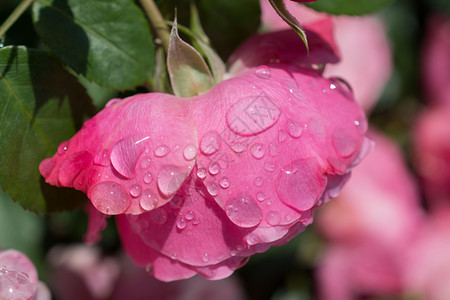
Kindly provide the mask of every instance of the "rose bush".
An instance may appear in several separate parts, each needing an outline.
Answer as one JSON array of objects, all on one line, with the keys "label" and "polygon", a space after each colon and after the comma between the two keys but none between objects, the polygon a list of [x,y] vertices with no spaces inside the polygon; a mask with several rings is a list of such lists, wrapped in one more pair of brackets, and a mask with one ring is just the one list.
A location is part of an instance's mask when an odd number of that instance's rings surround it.
[{"label": "rose bush", "polygon": [[[367,126],[364,114],[355,102],[349,88],[339,80],[323,78],[316,70],[308,68],[308,59],[305,55],[293,56],[286,50],[280,58],[276,51],[270,52],[277,43],[301,44],[300,39],[294,40],[285,32],[259,36],[268,47],[262,48],[253,40],[243,45],[233,57],[227,79],[201,95],[187,98],[158,93],[140,94],[122,100],[114,98],[70,140],[61,144],[56,154],[40,163],[40,171],[48,183],[58,186],[73,187],[86,193],[96,210],[91,210],[92,219],[89,236],[95,240],[96,230],[103,228],[102,219],[108,215],[115,215],[123,246],[136,263],[147,268],[158,279],[168,281],[190,277],[198,273],[209,279],[222,279],[244,264],[250,255],[267,250],[271,246],[285,243],[311,223],[313,211],[329,199],[336,196],[355,166],[367,152],[369,143],[365,137]],[[331,46],[320,23],[311,40],[311,57],[322,63],[329,63]],[[250,59],[254,53],[258,53],[256,60]]]}]

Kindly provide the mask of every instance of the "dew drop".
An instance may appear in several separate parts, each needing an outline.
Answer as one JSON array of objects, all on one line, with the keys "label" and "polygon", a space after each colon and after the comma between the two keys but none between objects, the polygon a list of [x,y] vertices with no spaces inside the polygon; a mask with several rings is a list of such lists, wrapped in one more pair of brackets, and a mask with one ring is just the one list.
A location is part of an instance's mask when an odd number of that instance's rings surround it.
[{"label": "dew drop", "polygon": [[144,190],[139,200],[139,203],[142,209],[146,211],[148,211],[152,210],[156,208],[158,204],[158,200],[157,197],[152,191],[148,190]]},{"label": "dew drop", "polygon": [[354,139],[346,130],[340,129],[335,129],[333,132],[332,138],[332,142],[333,146],[339,156],[343,157],[347,157],[353,154],[357,149],[357,145]]},{"label": "dew drop", "polygon": [[110,162],[109,158],[109,154],[107,149],[103,149],[103,150],[95,155],[94,160],[94,164],[102,166],[108,166]]},{"label": "dew drop", "polygon": [[59,155],[63,155],[68,149],[69,145],[69,141],[64,141],[66,142],[62,142],[59,146],[57,152]]},{"label": "dew drop", "polygon": [[268,172],[273,172],[275,170],[275,166],[274,164],[270,162],[266,162],[264,166],[265,170],[270,171]]},{"label": "dew drop", "polygon": [[258,192],[257,195],[257,200],[261,202],[265,200],[265,198],[266,198],[264,193],[262,192]]},{"label": "dew drop", "polygon": [[207,175],[207,170],[204,168],[199,168],[197,171],[197,177],[201,179],[204,179]]},{"label": "dew drop", "polygon": [[267,223],[270,225],[274,226],[279,225],[281,221],[281,217],[279,213],[274,211],[271,211],[267,214],[266,219]]},{"label": "dew drop", "polygon": [[264,66],[259,66],[255,71],[255,75],[260,78],[265,79],[269,79],[271,76],[271,72],[269,67],[262,65]]},{"label": "dew drop", "polygon": [[194,217],[194,212],[190,211],[185,214],[185,219],[189,221],[191,221]]},{"label": "dew drop", "polygon": [[146,155],[144,155],[143,159],[141,161],[140,166],[142,169],[146,169],[150,167],[151,163],[151,158]]},{"label": "dew drop", "polygon": [[287,134],[284,130],[280,130],[278,133],[278,140],[280,143],[285,141],[287,138]]},{"label": "dew drop", "polygon": [[143,177],[143,181],[145,184],[149,184],[152,180],[153,179],[151,173],[147,172]]},{"label": "dew drop", "polygon": [[160,145],[154,150],[154,154],[156,157],[160,157],[160,158],[165,156],[170,152],[170,148],[166,145]]},{"label": "dew drop", "polygon": [[202,257],[202,261],[206,263],[209,261],[209,256],[206,252]]},{"label": "dew drop", "polygon": [[192,224],[194,225],[198,225],[200,222],[199,218],[197,217],[193,219]]},{"label": "dew drop", "polygon": [[306,126],[303,126],[294,121],[290,120],[289,120],[286,125],[286,128],[289,135],[294,138],[299,138],[302,134],[305,127]]},{"label": "dew drop", "polygon": [[188,161],[192,160],[196,157],[197,153],[197,149],[192,145],[189,145],[184,148],[183,153],[184,158]]},{"label": "dew drop", "polygon": [[210,174],[212,175],[216,175],[218,174],[220,170],[220,166],[219,163],[215,162],[211,164],[208,169]]},{"label": "dew drop", "polygon": [[129,192],[132,197],[136,198],[140,196],[142,190],[140,185],[136,184],[134,185],[130,188]]},{"label": "dew drop", "polygon": [[126,192],[122,186],[116,182],[106,181],[107,182],[102,182],[94,186],[90,192],[90,198],[94,206],[101,212],[108,215],[115,215],[123,213],[128,209],[131,204],[131,200]]},{"label": "dew drop", "polygon": [[216,131],[208,131],[202,138],[200,142],[200,150],[203,154],[207,155],[211,155],[215,153],[220,149],[221,145],[221,139],[219,135]]},{"label": "dew drop", "polygon": [[149,139],[149,137],[136,136],[132,136],[123,139],[117,142],[112,148],[110,158],[112,165],[117,172],[123,176],[127,178],[134,178],[135,174],[135,169],[138,158],[145,149],[145,141]]},{"label": "dew drop", "polygon": [[247,150],[247,145],[246,143],[238,142],[236,143],[234,143],[230,145],[230,147],[233,151],[237,153],[241,153]]},{"label": "dew drop", "polygon": [[253,198],[245,194],[241,194],[241,195],[231,198],[227,203],[225,207],[226,213],[229,218],[232,222],[238,226],[246,228],[254,227],[260,223],[262,218],[262,213],[260,208]]},{"label": "dew drop", "polygon": [[361,117],[354,121],[355,126],[360,133],[364,133],[366,132],[368,128],[368,124],[365,118],[366,117]]},{"label": "dew drop", "polygon": [[257,187],[258,185],[258,187],[262,185],[263,181],[262,177],[256,177],[254,182]]},{"label": "dew drop", "polygon": [[178,218],[176,224],[177,228],[181,230],[184,230],[182,229],[186,228],[187,224],[184,218]]},{"label": "dew drop", "polygon": [[265,146],[262,144],[258,143],[251,146],[250,151],[253,157],[257,159],[261,159],[265,154]]},{"label": "dew drop", "polygon": [[179,167],[172,165],[164,165],[159,172],[157,181],[158,187],[162,194],[163,194],[167,197],[169,197],[176,193],[185,180],[189,174],[184,168]]},{"label": "dew drop", "polygon": [[213,182],[210,182],[205,184],[209,194],[212,196],[217,196],[219,193],[219,189],[217,185]]},{"label": "dew drop", "polygon": [[225,189],[229,187],[230,185],[230,179],[226,177],[224,177],[220,179],[219,183],[220,187],[224,188]]},{"label": "dew drop", "polygon": [[257,96],[247,97],[240,100],[229,108],[226,115],[227,123],[230,130],[235,133],[242,136],[253,136],[266,130],[273,126],[278,120],[281,114],[280,109],[274,101],[264,94],[261,94]]},{"label": "dew drop", "polygon": [[278,176],[278,180],[277,191],[280,198],[283,203],[300,211],[305,211],[314,206],[314,205],[323,193],[327,182],[327,179],[322,170],[317,158],[309,158],[296,160],[283,167]]}]

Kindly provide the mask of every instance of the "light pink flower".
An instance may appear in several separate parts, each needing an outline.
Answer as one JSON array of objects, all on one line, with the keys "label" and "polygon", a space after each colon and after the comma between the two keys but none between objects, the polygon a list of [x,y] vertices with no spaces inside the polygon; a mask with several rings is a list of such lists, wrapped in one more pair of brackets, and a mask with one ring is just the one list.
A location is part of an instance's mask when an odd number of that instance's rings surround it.
[{"label": "light pink flower", "polygon": [[319,211],[316,222],[320,230],[330,243],[326,250],[318,271],[318,288],[320,292],[320,299],[346,300],[355,299],[363,295],[368,296],[399,295],[403,289],[402,280],[402,270],[404,262],[404,257],[418,229],[423,223],[423,214],[420,208],[418,195],[413,178],[410,174],[403,160],[401,152],[392,142],[378,133],[373,131],[368,134],[376,143],[375,148],[353,173],[352,177],[338,198]]},{"label": "light pink flower", "polygon": [[[209,279],[222,279],[244,264],[250,255],[267,250],[271,246],[285,243],[311,223],[313,210],[337,194],[352,168],[366,153],[363,148],[367,126],[364,114],[354,101],[351,92],[339,80],[322,78],[316,71],[293,64],[287,59],[280,62],[262,59],[256,66],[246,66],[238,72],[229,74],[230,78],[200,96],[182,99],[170,95],[154,93],[136,95],[123,100],[115,99],[93,118],[87,121],[80,132],[70,140],[61,144],[56,155],[41,162],[40,169],[47,182],[54,185],[74,187],[85,192],[95,208],[105,215],[118,215],[116,219],[124,247],[136,263],[151,270],[156,278],[167,281],[191,277],[197,273]],[[102,216],[94,213],[96,217],[86,238],[95,237],[95,231],[102,228]],[[247,45],[240,53],[245,58],[249,52],[255,53],[255,46]],[[271,35],[264,40],[269,44],[278,42],[277,35]]]},{"label": "light pink flower", "polygon": [[[336,76],[345,79],[353,88],[356,101],[368,112],[374,107],[380,96],[389,78],[392,71],[392,56],[389,43],[383,22],[380,18],[373,16],[356,17],[344,16],[332,16],[334,35],[341,59],[339,63],[327,65],[324,71],[324,76]],[[330,18],[329,16],[323,13],[319,13],[305,6],[287,2],[286,5],[289,11],[307,28],[309,24]],[[269,30],[277,30],[284,29],[289,27],[273,10],[268,1],[261,0],[261,18],[263,27]],[[307,31],[308,39],[310,36]]]},{"label": "light pink flower", "polygon": [[438,211],[445,207],[450,207],[450,127],[449,123],[450,113],[450,107],[443,106],[428,109],[423,111],[419,116],[414,127],[414,162],[417,170],[422,180],[427,202],[429,207],[432,211]]},{"label": "light pink flower", "polygon": [[38,282],[38,274],[32,262],[21,252],[14,250],[7,250],[1,251],[0,249],[0,299],[17,300],[46,300],[50,299],[50,295],[44,284]]},{"label": "light pink flower", "polygon": [[423,84],[426,94],[427,100],[433,103],[439,104],[450,105],[450,27],[450,19],[444,15],[434,15],[427,21],[427,30],[425,35],[425,41],[423,46],[422,59],[422,78]]}]

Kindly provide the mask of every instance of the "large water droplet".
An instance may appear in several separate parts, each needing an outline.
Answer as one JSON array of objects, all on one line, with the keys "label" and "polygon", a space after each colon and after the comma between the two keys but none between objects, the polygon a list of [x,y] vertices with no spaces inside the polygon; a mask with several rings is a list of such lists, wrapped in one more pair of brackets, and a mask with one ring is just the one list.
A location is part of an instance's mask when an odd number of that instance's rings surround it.
[{"label": "large water droplet", "polygon": [[128,209],[131,204],[131,200],[123,187],[119,184],[115,182],[108,181],[106,182],[102,182],[94,186],[90,192],[89,198],[90,198],[94,206],[101,212],[108,215],[115,215],[123,213]]},{"label": "large water droplet", "polygon": [[211,155],[215,153],[220,149],[221,145],[221,139],[219,135],[216,131],[208,131],[202,138],[200,142],[200,149],[203,154],[207,155]]},{"label": "large water droplet", "polygon": [[221,168],[219,163],[215,162],[211,164],[208,169],[210,174],[213,175],[217,175],[219,172]]},{"label": "large water droplet", "polygon": [[162,194],[164,194],[166,197],[170,197],[177,192],[189,174],[185,169],[177,166],[171,165],[164,165],[161,169],[158,175],[158,187]]},{"label": "large water droplet", "polygon": [[197,149],[192,145],[189,145],[184,148],[183,153],[184,158],[188,161],[192,160],[196,157],[197,153]]},{"label": "large water droplet", "polygon": [[283,203],[299,211],[305,211],[313,207],[322,194],[326,185],[327,180],[323,173],[317,158],[309,158],[296,160],[283,167],[279,174],[278,179],[277,191],[280,198]]},{"label": "large water droplet", "polygon": [[139,203],[142,209],[146,211],[152,210],[157,207],[158,203],[158,201],[157,197],[152,191],[148,190],[144,190],[139,200]]},{"label": "large water droplet", "polygon": [[134,178],[135,174],[135,169],[136,163],[140,155],[145,149],[145,141],[149,139],[149,137],[136,136],[132,136],[123,139],[117,142],[113,147],[111,151],[111,162],[114,168],[118,173],[127,178]]},{"label": "large water droplet", "polygon": [[224,177],[220,179],[219,183],[220,187],[224,188],[225,189],[229,187],[230,185],[230,179],[226,177]]},{"label": "large water droplet", "polygon": [[66,142],[62,142],[59,146],[57,152],[59,155],[63,155],[68,149],[69,145],[69,141],[64,141]]},{"label": "large water droplet", "polygon": [[129,192],[132,197],[136,198],[140,196],[142,190],[140,185],[136,184],[135,184],[130,188]]},{"label": "large water droplet", "polygon": [[259,94],[261,95],[251,97],[243,98],[232,106],[230,108],[227,112],[226,119],[227,117],[227,124],[231,131],[242,136],[250,136],[255,135],[268,129],[274,125],[278,120],[281,113],[280,109],[274,101],[264,94]]},{"label": "large water droplet", "polygon": [[257,159],[261,159],[265,154],[265,147],[263,144],[257,143],[253,145],[252,145],[250,149],[250,151],[253,157]]},{"label": "large water droplet", "polygon": [[305,130],[305,125],[301,125],[298,123],[292,120],[288,120],[288,121],[286,125],[286,129],[289,135],[294,138],[298,138],[302,135],[304,128]]},{"label": "large water droplet", "polygon": [[154,150],[154,154],[156,157],[160,157],[160,158],[165,156],[170,152],[170,148],[166,145],[160,145]]},{"label": "large water droplet", "polygon": [[257,225],[261,222],[262,217],[262,213],[260,208],[253,198],[245,194],[241,194],[241,195],[231,198],[227,203],[225,207],[226,214],[233,223],[241,227],[248,228],[253,227]]},{"label": "large water droplet", "polygon": [[151,173],[147,172],[148,173],[144,174],[143,179],[143,181],[145,184],[149,184],[152,180],[153,179]]},{"label": "large water droplet", "polygon": [[267,223],[270,225],[274,226],[279,225],[281,221],[281,217],[279,213],[274,211],[271,211],[267,214],[266,219]]},{"label": "large water droplet", "polygon": [[197,177],[201,179],[204,179],[207,175],[207,170],[204,168],[199,168],[197,171]]},{"label": "large water droplet", "polygon": [[187,224],[184,218],[178,218],[176,224],[177,228],[181,230],[185,228],[186,228]]},{"label": "large water droplet", "polygon": [[333,146],[336,150],[337,154],[343,157],[347,157],[353,154],[357,149],[357,145],[354,139],[346,130],[342,129],[336,129],[333,131],[332,140]]},{"label": "large water droplet", "polygon": [[269,67],[262,65],[264,66],[259,66],[259,67],[255,69],[255,75],[260,78],[267,79],[269,79],[271,76],[271,72]]},{"label": "large water droplet", "polygon": [[216,196],[218,195],[220,191],[218,185],[213,182],[209,182],[205,184],[209,194],[212,196]]}]

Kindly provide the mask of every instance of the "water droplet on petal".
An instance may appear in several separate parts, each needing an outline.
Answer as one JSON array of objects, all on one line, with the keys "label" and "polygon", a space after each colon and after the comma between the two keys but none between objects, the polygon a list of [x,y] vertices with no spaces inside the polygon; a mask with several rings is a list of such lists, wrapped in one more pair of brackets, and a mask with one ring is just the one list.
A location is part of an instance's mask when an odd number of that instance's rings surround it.
[{"label": "water droplet on petal", "polygon": [[178,218],[176,224],[177,228],[181,230],[185,228],[186,228],[187,224],[184,218]]},{"label": "water droplet on petal", "polygon": [[326,185],[327,179],[322,170],[317,158],[309,158],[296,160],[283,167],[279,174],[278,179],[277,191],[280,198],[283,203],[299,211],[305,211],[313,207],[316,202],[322,195]]},{"label": "water droplet on petal", "polygon": [[207,170],[204,168],[199,168],[197,171],[197,177],[201,179],[204,179],[207,175]]},{"label": "water droplet on petal", "polygon": [[164,165],[159,172],[157,181],[158,187],[162,194],[163,194],[167,197],[170,197],[177,192],[189,174],[185,169],[177,166],[171,165]]},{"label": "water droplet on petal", "polygon": [[267,214],[266,219],[267,223],[270,225],[274,226],[279,225],[281,221],[281,217],[279,213],[274,211],[271,211]]},{"label": "water droplet on petal", "polygon": [[102,182],[94,186],[90,192],[89,198],[90,198],[94,206],[101,212],[108,215],[115,215],[123,213],[128,209],[131,204],[131,200],[123,187],[119,184],[115,182],[107,181],[106,182]]},{"label": "water droplet on petal", "polygon": [[259,66],[255,71],[255,75],[260,78],[265,79],[269,79],[271,76],[271,72],[269,67],[265,66]]},{"label": "water droplet on petal", "polygon": [[274,164],[270,162],[266,162],[264,166],[265,170],[270,171],[268,172],[273,172],[275,170],[275,166]]},{"label": "water droplet on petal", "polygon": [[336,89],[336,85],[332,83],[331,85],[330,83],[330,89],[332,90]]},{"label": "water droplet on petal", "polygon": [[186,220],[191,221],[194,217],[194,213],[191,211],[190,211],[186,213],[185,216]]},{"label": "water droplet on petal", "polygon": [[211,164],[208,169],[210,174],[213,175],[217,175],[219,172],[221,167],[220,167],[219,163],[215,162]]},{"label": "water droplet on petal", "polygon": [[203,154],[207,155],[211,155],[215,153],[220,149],[221,145],[221,139],[219,135],[216,131],[208,131],[202,138],[200,142],[200,149]]},{"label": "water droplet on petal", "polygon": [[245,194],[241,194],[241,195],[231,198],[227,203],[225,207],[226,214],[233,223],[241,227],[248,228],[253,227],[257,225],[261,222],[262,218],[262,213],[260,208],[253,198]]},{"label": "water droplet on petal", "polygon": [[107,149],[103,149],[101,152],[97,153],[95,157],[94,158],[94,164],[102,166],[108,166],[110,162],[109,157],[109,153]]},{"label": "water droplet on petal", "polygon": [[199,218],[194,218],[192,222],[193,225],[198,225],[200,222]]},{"label": "water droplet on petal", "polygon": [[257,200],[261,202],[265,200],[265,194],[262,192],[258,192],[257,195]]},{"label": "water droplet on petal", "polygon": [[257,187],[258,185],[258,187],[262,185],[263,181],[262,177],[256,177],[254,182]]},{"label": "water droplet on petal", "polygon": [[69,141],[64,141],[66,142],[62,142],[59,146],[57,152],[59,155],[63,155],[68,149],[69,145]]},{"label": "water droplet on petal", "polygon": [[250,151],[253,157],[257,159],[261,159],[265,154],[265,146],[262,144],[258,143],[251,146]]},{"label": "water droplet on petal", "polygon": [[230,185],[230,179],[226,177],[224,177],[220,179],[219,184],[221,187],[225,189],[229,187]]},{"label": "water droplet on petal", "polygon": [[143,177],[143,181],[145,184],[149,184],[152,180],[153,179],[151,173],[147,172],[149,173],[146,173]]},{"label": "water droplet on petal", "polygon": [[245,143],[239,142],[235,143],[234,143],[230,145],[230,147],[233,151],[237,153],[241,153],[247,150],[247,146],[249,146]]},{"label": "water droplet on petal", "polygon": [[347,157],[353,154],[357,149],[357,145],[354,139],[346,130],[341,129],[337,129],[333,131],[332,139],[333,147],[334,147],[338,155],[339,155],[343,157]]},{"label": "water droplet on petal", "polygon": [[354,123],[357,129],[360,133],[364,133],[366,132],[368,128],[368,124],[365,117],[363,116],[354,121]]},{"label": "water droplet on petal", "polygon": [[139,203],[142,209],[146,211],[148,211],[152,210],[157,207],[158,203],[158,201],[157,197],[152,191],[148,190],[144,190],[139,200]]},{"label": "water droplet on petal", "polygon": [[142,190],[140,185],[136,184],[131,187],[129,192],[132,197],[136,198],[140,196]]},{"label": "water droplet on petal", "polygon": [[146,169],[150,167],[151,163],[151,158],[146,155],[145,154],[141,161],[141,164],[140,165],[142,169]]},{"label": "water droplet on petal", "polygon": [[202,261],[206,263],[209,261],[209,256],[206,252],[202,257]]},{"label": "water droplet on petal", "polygon": [[217,185],[213,182],[210,182],[205,184],[208,191],[211,196],[216,196],[218,195],[220,190],[219,189]]},{"label": "water droplet on petal", "polygon": [[149,139],[149,137],[136,136],[132,136],[123,139],[117,142],[113,147],[111,151],[110,159],[113,166],[116,171],[123,176],[127,178],[134,178],[135,172],[136,163],[140,155],[145,149],[145,141]]},{"label": "water droplet on petal", "polygon": [[278,140],[280,143],[285,141],[287,138],[287,134],[284,130],[280,130],[278,133]]},{"label": "water droplet on petal", "polygon": [[253,136],[266,130],[273,126],[279,119],[281,112],[279,108],[275,102],[267,96],[261,93],[260,95],[241,99],[238,102],[231,106],[226,115],[227,120],[227,124],[231,131],[242,136]]},{"label": "water droplet on petal", "polygon": [[291,137],[295,138],[299,138],[302,134],[305,127],[305,125],[303,125],[303,126],[296,122],[291,120],[289,120],[286,125],[287,132],[288,132]]},{"label": "water droplet on petal", "polygon": [[197,153],[197,149],[192,145],[189,145],[185,147],[183,153],[184,158],[188,161],[192,160],[196,157]]},{"label": "water droplet on petal", "polygon": [[170,152],[170,148],[166,145],[160,145],[155,149],[154,154],[156,157],[160,157],[160,158],[165,156]]}]

